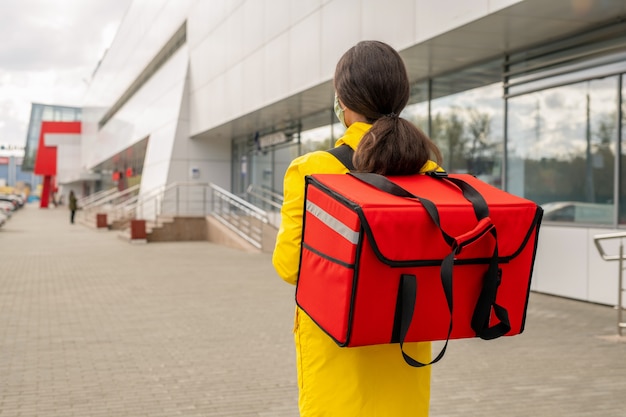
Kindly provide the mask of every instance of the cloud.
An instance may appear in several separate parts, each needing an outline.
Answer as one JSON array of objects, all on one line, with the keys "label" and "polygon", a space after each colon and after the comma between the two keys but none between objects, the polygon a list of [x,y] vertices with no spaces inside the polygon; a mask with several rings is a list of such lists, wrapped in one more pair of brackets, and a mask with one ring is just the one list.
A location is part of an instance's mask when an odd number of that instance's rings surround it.
[{"label": "cloud", "polygon": [[0,44],[0,143],[21,145],[25,144],[26,130],[29,119],[31,102],[80,106],[87,82],[110,42],[132,0],[54,0],[22,0],[18,1],[0,0],[0,37],[4,40]]},{"label": "cloud", "polygon": [[0,44],[0,68],[13,71],[58,69],[70,68],[79,65],[94,65],[102,54],[107,45],[103,45],[103,30],[107,30],[110,37],[111,27],[118,24],[129,3],[129,0],[94,1],[68,0],[52,2],[45,0],[7,1],[1,0],[4,4],[0,16],[0,27],[5,41]]}]

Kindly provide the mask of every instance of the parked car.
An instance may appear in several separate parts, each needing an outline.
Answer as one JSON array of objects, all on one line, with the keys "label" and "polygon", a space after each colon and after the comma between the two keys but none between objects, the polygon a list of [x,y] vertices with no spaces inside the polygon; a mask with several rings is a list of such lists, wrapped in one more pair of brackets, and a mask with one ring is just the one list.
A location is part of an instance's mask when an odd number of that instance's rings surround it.
[{"label": "parked car", "polygon": [[542,204],[544,212],[543,217],[543,221],[571,222],[587,224],[612,224],[614,217],[614,204],[608,204],[592,203],[571,201],[560,201]]},{"label": "parked car", "polygon": [[11,194],[10,195],[4,194],[0,194],[0,201],[7,201],[12,203],[17,208],[22,208],[24,204],[24,199],[19,196]]},{"label": "parked car", "polygon": [[4,201],[0,201],[0,212],[4,213],[9,219],[12,215],[12,214],[16,209],[14,205],[10,202]]}]

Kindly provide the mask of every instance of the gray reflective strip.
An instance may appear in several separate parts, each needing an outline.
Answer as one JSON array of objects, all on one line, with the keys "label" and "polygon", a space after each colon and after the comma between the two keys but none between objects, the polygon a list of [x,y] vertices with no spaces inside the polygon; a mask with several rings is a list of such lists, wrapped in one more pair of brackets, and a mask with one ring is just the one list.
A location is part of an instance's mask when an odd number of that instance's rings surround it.
[{"label": "gray reflective strip", "polygon": [[353,244],[357,244],[359,240],[359,232],[354,231],[318,206],[310,201],[306,201],[306,210],[331,229],[333,230]]}]

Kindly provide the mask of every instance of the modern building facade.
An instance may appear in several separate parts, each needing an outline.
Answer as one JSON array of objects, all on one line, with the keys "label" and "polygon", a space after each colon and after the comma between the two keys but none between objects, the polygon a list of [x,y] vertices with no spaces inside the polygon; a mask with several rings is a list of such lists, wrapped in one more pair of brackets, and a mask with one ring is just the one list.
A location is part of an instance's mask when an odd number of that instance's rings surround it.
[{"label": "modern building facade", "polygon": [[[82,126],[78,166],[100,178],[89,189],[107,187],[125,173],[132,175],[144,194],[173,182],[211,182],[240,195],[251,185],[282,193],[282,177],[290,160],[306,151],[329,148],[343,131],[334,118],[332,77],[337,60],[350,47],[364,38],[386,41],[400,51],[408,67],[413,86],[412,100],[403,114],[430,135],[443,150],[447,171],[472,173],[501,188],[544,205],[547,214],[541,231],[533,290],[604,304],[617,304],[617,267],[601,260],[593,243],[594,235],[619,230],[626,224],[626,182],[624,150],[626,77],[626,3],[622,0],[391,0],[384,2],[369,0],[137,0],[132,3],[111,46],[95,71],[82,110]],[[91,181],[77,177],[68,186]]]},{"label": "modern building facade", "polygon": [[81,136],[81,108],[33,103],[31,107],[31,113],[25,148],[22,169],[31,172],[40,178],[42,186],[40,204],[42,208],[47,208],[50,202],[56,205],[61,196],[57,196],[59,183],[66,183],[67,193],[73,188],[81,188],[74,192],[89,193],[89,187],[91,182],[98,179],[100,175],[92,175],[86,172],[86,168],[80,164]]}]

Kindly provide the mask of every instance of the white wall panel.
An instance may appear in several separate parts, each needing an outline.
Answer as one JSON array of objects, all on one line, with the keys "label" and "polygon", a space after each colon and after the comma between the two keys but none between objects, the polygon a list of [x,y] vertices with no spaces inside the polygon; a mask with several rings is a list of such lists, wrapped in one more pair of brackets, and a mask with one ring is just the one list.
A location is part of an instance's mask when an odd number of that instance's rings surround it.
[{"label": "white wall panel", "polygon": [[215,95],[215,91],[211,91],[212,83],[210,83],[194,89],[189,98],[190,106],[190,126],[191,132],[198,132],[204,124],[213,124],[216,119],[215,110],[216,112],[216,106],[214,105]]},{"label": "white wall panel", "polygon": [[291,8],[296,6],[292,0],[266,0],[262,16],[265,21],[264,28],[264,42],[266,43],[283,33],[291,26]]},{"label": "white wall panel", "polygon": [[264,50],[260,49],[246,58],[242,65],[242,86],[243,92],[242,113],[245,114],[251,112],[256,109],[256,103],[250,98],[259,98],[263,101],[267,101],[265,93],[266,78],[265,55]]},{"label": "white wall panel", "polygon": [[243,58],[244,44],[244,30],[243,26],[244,22],[244,13],[243,6],[235,10],[223,23],[226,27],[227,38],[226,41],[227,48],[226,55],[226,63],[228,69],[240,63]]},{"label": "white wall panel", "polygon": [[244,58],[256,52],[263,45],[265,40],[264,35],[264,29],[267,24],[271,25],[274,19],[274,16],[271,20],[267,22],[263,19],[264,15],[264,11],[267,2],[271,2],[273,0],[257,0],[253,1],[247,1],[242,5],[243,13],[243,24],[239,29],[243,34],[243,56]]},{"label": "white wall panel", "polygon": [[[320,76],[325,79],[329,79],[333,78],[336,65],[340,57],[351,47],[361,40],[362,26],[362,20],[358,17],[361,13],[361,0],[334,0],[327,3],[322,9],[322,22],[320,30],[321,45],[320,54]],[[352,16],[354,17],[346,20],[346,16]]]},{"label": "white wall panel", "polygon": [[57,146],[57,169],[56,178],[58,183],[62,184],[74,181],[80,177],[81,169],[81,134],[57,134],[49,133],[44,135],[44,144],[47,146]]},{"label": "white wall panel", "polygon": [[[230,170],[226,168],[226,173],[216,173],[213,166],[230,166],[231,158],[231,137],[223,137],[219,140],[214,138],[210,141],[204,140],[194,140],[190,138],[189,131],[190,121],[189,104],[189,87],[184,88],[180,111],[169,168],[167,182],[206,182],[220,183],[223,187],[230,188]],[[198,170],[200,176],[196,178],[191,176],[192,168]]]},{"label": "white wall panel", "polygon": [[296,93],[321,82],[320,54],[321,50],[320,39],[321,17],[321,11],[318,10],[308,16],[290,29],[289,50],[290,59],[289,64],[291,75],[289,82],[290,92]]},{"label": "white wall panel", "polygon": [[[226,74],[219,76],[212,81],[201,91],[207,96],[202,98],[208,100],[207,112],[201,114],[201,120],[206,120],[212,122],[212,124],[217,125],[222,121],[227,120],[228,116],[226,103],[227,99],[226,94]],[[195,120],[193,117],[193,105],[192,108],[192,127]]]},{"label": "white wall panel", "polygon": [[212,34],[209,54],[205,56],[198,55],[209,62],[209,75],[210,77],[222,75],[229,68],[228,63],[228,51],[231,47],[231,40],[229,39],[228,26],[220,24]]},{"label": "white wall panel", "polygon": [[[593,302],[610,305],[617,305],[618,287],[618,278],[619,270],[617,261],[606,261],[602,259],[593,241],[596,235],[619,232],[618,230],[594,229],[589,229],[587,239],[590,243],[589,248],[587,273],[588,281],[588,291],[589,295],[588,300]],[[602,242],[602,246],[607,254],[616,256],[619,252],[619,240],[606,240]]]},{"label": "white wall panel", "polygon": [[[532,286],[532,290],[591,302],[609,305],[615,305],[617,301],[618,269],[617,262],[609,262],[602,260],[593,241],[595,235],[616,232],[616,230],[563,227],[544,225],[541,228]],[[603,246],[608,254],[618,254],[618,243],[614,241],[604,241]]]},{"label": "white wall panel", "polygon": [[99,66],[94,78],[85,97],[85,106],[94,107],[110,107],[123,93],[186,19],[191,0],[135,0],[131,4],[126,16],[122,23],[114,40]]},{"label": "white wall panel", "polygon": [[[292,0],[291,13],[291,27],[299,23],[299,22],[307,17],[312,13],[316,11],[320,8],[322,4],[322,0]],[[348,19],[350,15],[348,15],[343,17]]]},{"label": "white wall panel", "polygon": [[141,194],[145,194],[162,186],[167,184],[168,175],[171,159],[163,156],[163,147],[169,147],[171,152],[171,147],[178,123],[175,120],[150,133],[143,169],[141,183]]},{"label": "white wall panel", "polygon": [[485,16],[489,10],[489,0],[440,0],[436,1],[428,0],[416,0],[416,41],[420,42],[438,35],[476,19]]},{"label": "white wall panel", "polygon": [[488,5],[489,13],[493,13],[497,11],[521,2],[523,0],[489,0]]},{"label": "white wall panel", "polygon": [[[177,160],[192,160],[197,161],[202,160],[210,162],[221,161],[230,161],[231,151],[231,143],[230,138],[224,138],[219,140],[215,139],[209,140],[200,140],[190,139],[180,142],[182,143],[177,142],[172,155],[172,159]],[[180,125],[186,122],[179,122]]]},{"label": "white wall panel", "polygon": [[213,79],[226,71],[226,51],[227,45],[225,41],[218,38],[223,35],[225,40],[225,30],[222,29],[222,32],[216,31],[215,36],[209,37],[202,42],[198,44],[192,52],[192,59],[190,59],[191,88],[196,89],[205,85]]},{"label": "white wall panel", "polygon": [[[196,135],[314,86],[332,79],[337,61],[346,50],[362,39],[378,39],[388,42],[398,49],[403,49],[484,16],[491,11],[517,2],[512,0],[444,0],[435,2],[428,0],[396,0],[393,5],[373,0],[244,0],[231,2],[220,0],[210,7],[198,0],[192,7],[188,25],[188,40],[190,47],[190,70],[191,134]],[[215,97],[227,99],[229,111],[225,112],[224,106],[216,109]],[[240,91],[235,87],[238,79],[245,85],[243,102],[240,101]],[[254,79],[264,77],[264,83],[260,87]],[[217,84],[226,82],[223,93]]]},{"label": "white wall panel", "polygon": [[[217,185],[225,189],[230,189],[231,181],[230,160],[226,161],[187,160],[177,160],[171,162],[168,168],[170,173],[170,178],[176,178],[176,180],[170,179],[168,183],[177,182],[192,182],[205,183],[209,182]],[[192,168],[197,168],[201,176],[193,181],[190,177],[190,172]]]},{"label": "white wall panel", "polygon": [[265,83],[265,96],[268,103],[274,102],[281,98],[289,96],[290,90],[290,81],[292,74],[290,66],[291,59],[289,49],[289,35],[287,32],[269,41],[264,50],[265,57],[264,60],[264,68],[266,76]]},{"label": "white wall panel", "polygon": [[232,7],[237,7],[241,1],[225,0],[195,0],[189,11],[188,18],[188,42],[191,49],[195,48],[198,42],[204,39],[220,25],[227,17],[230,12]]},{"label": "white wall panel", "polygon": [[[179,115],[185,78],[187,73],[187,61],[188,53],[186,47],[182,47],[170,59],[118,112],[99,132],[96,140],[89,149],[89,153],[85,157],[85,162],[89,167],[93,167],[148,136],[157,128],[178,119]],[[168,149],[171,153],[171,142]]]},{"label": "white wall panel", "polygon": [[390,44],[400,50],[413,45],[416,37],[415,22],[416,21],[415,0],[395,0],[392,8],[387,2],[383,2],[376,0],[362,0],[362,6],[361,10],[362,18],[362,39],[368,39],[379,40]]},{"label": "white wall panel", "polygon": [[587,264],[588,246],[586,229],[559,227],[542,227],[540,231],[539,244],[536,259],[535,283],[532,288],[537,291],[552,294],[556,294],[574,299],[587,300],[588,296],[587,287]]},{"label": "white wall panel", "polygon": [[140,195],[150,194],[161,187],[162,185],[167,183],[167,176],[170,165],[170,161],[162,161],[149,164],[150,165],[144,165],[141,181],[140,190]]},{"label": "white wall panel", "polygon": [[[220,104],[224,109],[229,118],[235,118],[239,116],[243,113],[243,108],[244,92],[243,87],[244,83],[243,76],[243,63],[239,63],[231,68],[225,75],[225,99]],[[253,99],[258,99],[258,97],[253,97]]]}]

